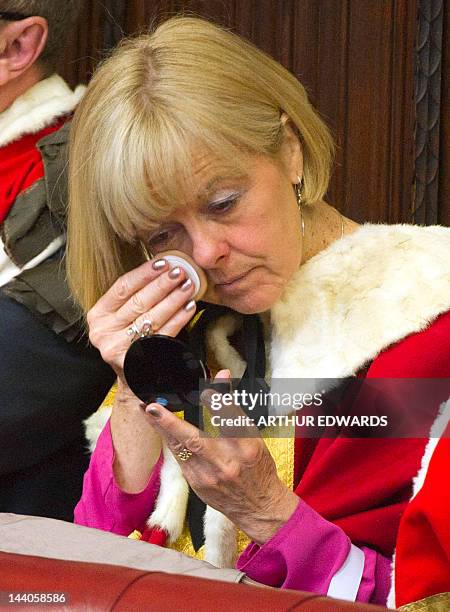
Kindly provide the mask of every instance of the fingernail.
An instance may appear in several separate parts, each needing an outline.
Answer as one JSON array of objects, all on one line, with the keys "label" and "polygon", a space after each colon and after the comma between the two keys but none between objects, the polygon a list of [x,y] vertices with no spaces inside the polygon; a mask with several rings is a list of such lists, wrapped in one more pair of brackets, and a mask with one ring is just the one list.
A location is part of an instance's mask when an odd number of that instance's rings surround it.
[{"label": "fingernail", "polygon": [[189,277],[181,286],[181,290],[183,291],[187,291],[192,285],[192,281]]},{"label": "fingernail", "polygon": [[226,369],[222,370],[217,373],[215,378],[219,380],[232,378],[231,377],[231,372],[229,369]]},{"label": "fingernail", "polygon": [[160,270],[165,267],[166,263],[167,263],[166,260],[162,259],[157,259],[159,260],[154,261],[152,265],[153,269],[156,270]]},{"label": "fingernail", "polygon": [[201,392],[200,397],[200,403],[205,406],[210,407],[212,402],[213,397],[215,393],[215,391],[211,389],[206,389]]},{"label": "fingernail", "polygon": [[175,267],[169,272],[169,276],[171,279],[175,279],[179,277],[181,273],[181,268],[179,267]]},{"label": "fingernail", "polygon": [[160,417],[160,413],[158,409],[153,405],[150,405],[145,408],[145,412],[151,415],[156,418],[158,418]]},{"label": "fingernail", "polygon": [[196,304],[194,300],[190,300],[185,306],[184,309],[187,311],[189,311],[195,308]]}]

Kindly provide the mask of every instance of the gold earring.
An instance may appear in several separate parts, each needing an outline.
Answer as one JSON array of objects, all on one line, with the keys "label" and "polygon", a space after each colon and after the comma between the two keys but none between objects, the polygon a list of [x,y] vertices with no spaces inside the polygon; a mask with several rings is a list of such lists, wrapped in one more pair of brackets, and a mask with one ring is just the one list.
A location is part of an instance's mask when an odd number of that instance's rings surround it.
[{"label": "gold earring", "polygon": [[301,209],[302,203],[302,181],[301,177],[298,177],[298,182],[294,185],[294,189],[296,194],[298,208]]},{"label": "gold earring", "polygon": [[140,242],[140,246],[144,255],[147,260],[150,260],[154,258],[154,255],[141,240]]},{"label": "gold earring", "polygon": [[304,238],[305,234],[305,229],[304,218],[302,210],[302,179],[299,175],[298,177],[298,181],[295,185],[294,183],[294,188],[297,200],[297,205],[300,213],[301,219],[301,225],[302,239]]}]

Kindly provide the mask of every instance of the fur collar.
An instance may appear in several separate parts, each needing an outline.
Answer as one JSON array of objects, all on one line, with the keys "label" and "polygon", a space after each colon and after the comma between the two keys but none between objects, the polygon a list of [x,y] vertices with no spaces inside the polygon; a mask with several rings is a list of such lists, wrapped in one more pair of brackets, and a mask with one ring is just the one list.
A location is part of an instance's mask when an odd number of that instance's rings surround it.
[{"label": "fur collar", "polygon": [[[335,242],[301,267],[271,311],[272,337],[270,351],[271,377],[275,378],[339,378],[353,375],[390,345],[413,333],[424,330],[436,317],[450,309],[450,229],[438,226],[422,227],[407,225],[378,225],[366,224],[347,237]],[[234,329],[228,318],[209,333],[209,346],[213,349],[220,343],[221,349],[214,352],[221,366],[230,368],[234,377],[242,370],[242,362],[226,339]]]},{"label": "fur collar", "polygon": [[57,118],[73,111],[83,95],[85,90],[85,86],[78,86],[73,92],[61,77],[55,74],[50,77],[38,82],[25,93],[14,101],[10,107],[0,114],[0,148],[27,134],[36,133],[48,126]]}]

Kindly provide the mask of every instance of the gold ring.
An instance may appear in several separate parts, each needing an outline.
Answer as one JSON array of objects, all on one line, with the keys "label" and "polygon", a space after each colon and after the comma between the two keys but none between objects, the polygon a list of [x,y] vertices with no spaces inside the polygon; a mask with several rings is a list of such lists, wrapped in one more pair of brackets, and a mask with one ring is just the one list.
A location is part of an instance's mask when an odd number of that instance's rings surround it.
[{"label": "gold ring", "polygon": [[177,454],[178,458],[182,461],[186,461],[194,454],[189,449],[185,448],[184,448],[179,452]]},{"label": "gold ring", "polygon": [[152,321],[149,319],[145,319],[142,323],[140,331],[140,335],[142,338],[147,337],[153,334],[154,333]]}]

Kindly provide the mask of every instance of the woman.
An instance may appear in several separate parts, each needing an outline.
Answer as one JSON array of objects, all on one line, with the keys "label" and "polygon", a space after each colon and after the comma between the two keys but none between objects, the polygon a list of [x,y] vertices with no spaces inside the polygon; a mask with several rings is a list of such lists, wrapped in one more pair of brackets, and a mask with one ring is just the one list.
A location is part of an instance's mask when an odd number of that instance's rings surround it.
[{"label": "woman", "polygon": [[230,310],[205,332],[209,362],[217,364],[219,378],[241,375],[245,363],[239,349],[242,321],[261,319],[270,350],[268,371],[274,378],[405,377],[437,377],[450,375],[450,230],[401,226],[359,226],[323,201],[329,180],[333,146],[328,131],[310,105],[303,88],[291,74],[256,48],[230,33],[198,18],[174,18],[159,26],[153,34],[124,42],[97,71],[75,116],[71,152],[71,194],[68,267],[73,290],[87,313],[91,340],[118,375],[118,390],[111,418],[98,440],[76,512],[77,522],[126,535],[147,525],[150,541],[165,542],[192,555],[200,545],[191,513],[188,517],[190,533],[184,528],[189,485],[207,507],[204,528],[206,558],[220,566],[232,563],[236,527],[240,556],[236,564],[252,578],[268,585],[319,592],[354,600],[385,602],[390,584],[390,565],[399,519],[407,502],[424,447],[423,440],[296,439],[283,439],[271,445],[272,455],[260,437],[212,439],[200,436],[197,428],[155,403],[145,408],[130,391],[123,375],[124,356],[130,344],[129,330],[140,329],[150,319],[154,331],[175,336],[195,317],[194,288],[180,268],[171,268],[159,253],[172,248],[188,254],[206,273],[209,285],[204,300]]}]

